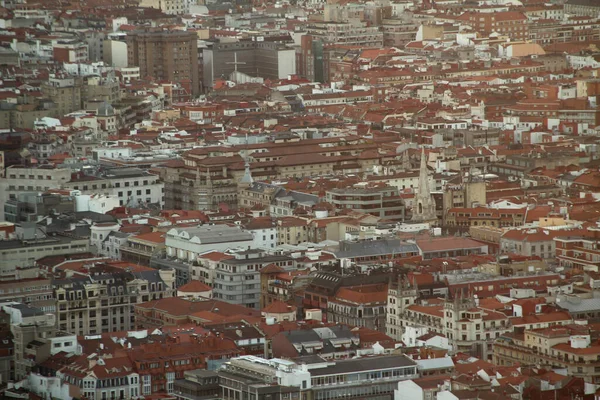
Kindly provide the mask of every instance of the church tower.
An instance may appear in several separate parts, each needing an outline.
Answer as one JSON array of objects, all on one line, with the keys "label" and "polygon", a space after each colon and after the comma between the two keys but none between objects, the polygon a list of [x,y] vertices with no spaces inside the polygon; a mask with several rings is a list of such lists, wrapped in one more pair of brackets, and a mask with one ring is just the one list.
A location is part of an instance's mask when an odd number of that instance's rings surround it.
[{"label": "church tower", "polygon": [[431,194],[429,183],[429,175],[424,148],[422,147],[419,176],[419,186],[415,198],[411,221],[419,223],[428,223],[431,225],[436,225],[438,221],[436,211],[435,202]]}]

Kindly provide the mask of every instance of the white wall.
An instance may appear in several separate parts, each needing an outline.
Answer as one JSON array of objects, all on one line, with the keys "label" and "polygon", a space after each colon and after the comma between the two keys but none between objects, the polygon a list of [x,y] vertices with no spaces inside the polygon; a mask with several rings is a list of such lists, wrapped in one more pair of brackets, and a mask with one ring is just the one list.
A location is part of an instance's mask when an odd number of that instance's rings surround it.
[{"label": "white wall", "polygon": [[407,347],[417,346],[417,338],[427,333],[428,333],[429,329],[424,326],[413,326],[409,325],[404,328],[404,332],[402,336],[402,340]]},{"label": "white wall", "polygon": [[253,248],[264,249],[271,249],[276,247],[278,241],[277,228],[267,228],[269,229],[264,229],[248,230],[253,236],[254,238],[252,246]]},{"label": "white wall", "polygon": [[394,400],[424,400],[424,393],[421,387],[419,386],[411,380],[407,380],[398,382],[398,388],[394,392]]},{"label": "white wall", "polygon": [[278,66],[279,64],[278,73],[280,79],[286,79],[290,75],[296,75],[296,58],[294,49],[289,49],[291,50],[286,50],[278,51]]}]

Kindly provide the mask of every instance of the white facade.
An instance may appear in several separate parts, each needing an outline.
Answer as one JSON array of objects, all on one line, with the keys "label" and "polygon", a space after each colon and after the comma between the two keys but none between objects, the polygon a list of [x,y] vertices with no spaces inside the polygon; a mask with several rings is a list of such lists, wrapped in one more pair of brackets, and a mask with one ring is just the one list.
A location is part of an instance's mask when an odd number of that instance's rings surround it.
[{"label": "white facade", "polygon": [[61,335],[63,336],[58,336],[48,339],[50,346],[50,354],[54,355],[60,352],[73,353],[77,354],[81,354],[81,348],[78,346],[77,337],[76,335]]},{"label": "white facade", "polygon": [[164,183],[160,182],[159,177],[156,175],[146,173],[142,171],[130,173],[126,171],[115,170],[114,174],[112,171],[103,176],[104,179],[100,179],[92,181],[77,181],[69,182],[63,186],[67,189],[78,190],[83,194],[95,195],[99,194],[118,199],[120,206],[136,207],[142,204],[149,203],[159,204],[162,208],[164,204],[163,197]]},{"label": "white facade", "polygon": [[417,346],[417,338],[426,334],[429,330],[427,327],[423,326],[408,325],[404,329],[402,336],[402,341],[406,347],[413,347]]},{"label": "white facade", "polygon": [[394,390],[394,400],[425,400],[425,394],[422,388],[413,381],[411,380],[406,380],[398,382],[398,388]]},{"label": "white facade", "polygon": [[27,376],[27,380],[22,382],[22,386],[34,393],[52,398],[67,400],[72,400],[73,398],[69,392],[69,385],[65,383],[58,377],[46,376],[35,373],[31,373]]},{"label": "white facade", "polygon": [[271,227],[264,229],[257,229],[247,230],[253,235],[253,241],[252,248],[261,249],[272,249],[276,247],[278,242],[277,227]]},{"label": "white facade", "polygon": [[278,58],[278,79],[286,79],[288,76],[296,74],[296,58],[294,49],[290,49],[288,50],[281,50],[277,52]]},{"label": "white facade", "polygon": [[94,248],[96,253],[105,256],[109,256],[105,252],[105,247],[104,243],[112,232],[116,232],[120,229],[120,225],[117,223],[102,223],[100,224],[95,224],[90,228],[91,232],[90,245]]},{"label": "white facade", "polygon": [[225,251],[229,249],[252,247],[254,239],[252,235],[238,227],[233,227],[225,225],[207,225],[194,228],[173,228],[167,232],[165,241],[167,256],[172,257],[176,257],[181,260],[190,261],[194,261],[202,254],[212,251]]},{"label": "white facade", "polygon": [[96,195],[83,194],[79,191],[72,191],[74,198],[75,196],[76,206],[76,212],[89,211],[104,214],[114,209],[115,208],[119,207],[119,200],[116,196]]}]

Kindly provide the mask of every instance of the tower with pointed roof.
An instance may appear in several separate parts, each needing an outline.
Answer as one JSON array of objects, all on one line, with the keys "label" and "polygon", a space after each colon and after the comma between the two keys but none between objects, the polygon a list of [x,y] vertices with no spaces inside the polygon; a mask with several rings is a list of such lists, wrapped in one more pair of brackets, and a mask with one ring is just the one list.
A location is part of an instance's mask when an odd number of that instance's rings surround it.
[{"label": "tower with pointed roof", "polygon": [[429,173],[427,167],[426,158],[424,149],[422,147],[419,176],[419,186],[415,198],[411,222],[428,223],[434,225],[438,222],[436,211],[435,202],[431,194],[429,183]]}]

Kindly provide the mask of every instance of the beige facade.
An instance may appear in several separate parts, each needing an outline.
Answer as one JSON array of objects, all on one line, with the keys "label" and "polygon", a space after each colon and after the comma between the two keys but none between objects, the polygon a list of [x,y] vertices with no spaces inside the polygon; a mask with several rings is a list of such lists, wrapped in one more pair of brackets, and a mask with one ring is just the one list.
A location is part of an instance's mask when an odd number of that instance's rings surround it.
[{"label": "beige facade", "polygon": [[459,185],[449,185],[443,193],[444,210],[456,207],[471,207],[475,205],[483,205],[487,204],[486,199],[486,183],[482,181],[480,182],[466,182]]},{"label": "beige facade", "polygon": [[564,368],[569,376],[582,378],[588,383],[598,384],[600,380],[600,346],[591,342],[589,331],[583,328],[575,332],[568,328],[556,326],[542,329],[525,330],[523,334],[512,334],[497,340],[494,344],[494,364],[501,366],[509,366],[517,364],[521,366],[533,365],[541,367]]},{"label": "beige facade", "polygon": [[114,278],[109,274],[107,279],[102,279],[102,275],[83,282],[70,283],[56,287],[56,312],[58,329],[79,335],[92,335],[109,332],[129,330],[134,329],[134,305],[142,302],[175,296],[175,270],[145,271],[141,273],[127,273],[128,277],[114,283],[110,283]]},{"label": "beige facade", "polygon": [[308,241],[309,239],[308,221],[300,218],[290,217],[282,217],[277,222],[277,231],[278,245],[284,244],[295,245]]},{"label": "beige facade", "polygon": [[67,77],[51,76],[48,80],[41,85],[42,92],[45,97],[53,101],[56,105],[58,115],[62,117],[64,115],[72,112],[81,109],[82,105],[82,90],[83,82],[82,78],[69,76]]}]

